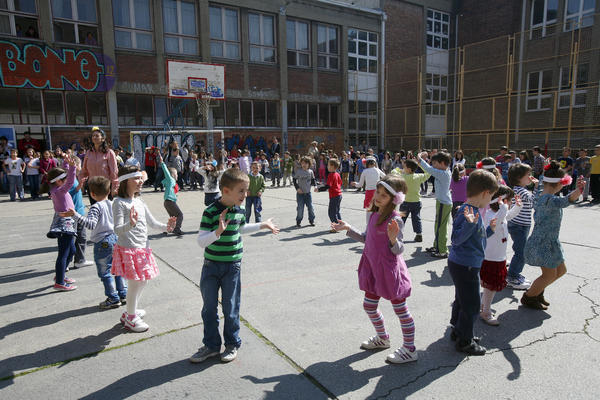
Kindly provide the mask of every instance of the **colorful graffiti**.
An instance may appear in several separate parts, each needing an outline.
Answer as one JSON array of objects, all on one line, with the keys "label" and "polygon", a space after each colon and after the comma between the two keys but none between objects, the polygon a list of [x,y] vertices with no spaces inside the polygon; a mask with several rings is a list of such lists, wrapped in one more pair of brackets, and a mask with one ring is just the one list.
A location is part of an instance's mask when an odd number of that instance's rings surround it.
[{"label": "colorful graffiti", "polygon": [[0,86],[6,87],[65,90],[98,91],[108,91],[115,83],[115,64],[110,58],[102,54],[98,55],[87,49],[63,49],[58,51],[46,46],[35,44],[25,44],[21,49],[16,43],[0,40]]}]

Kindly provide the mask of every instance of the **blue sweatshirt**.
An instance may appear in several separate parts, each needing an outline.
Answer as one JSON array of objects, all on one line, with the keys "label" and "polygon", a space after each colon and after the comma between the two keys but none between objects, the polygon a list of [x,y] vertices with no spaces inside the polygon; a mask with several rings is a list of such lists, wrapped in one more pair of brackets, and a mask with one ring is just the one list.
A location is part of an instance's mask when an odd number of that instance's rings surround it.
[{"label": "blue sweatshirt", "polygon": [[79,183],[77,179],[76,178],[72,187],[69,191],[70,196],[71,195],[73,202],[75,211],[80,214],[85,214],[85,208],[82,195],[81,190],[76,190]]},{"label": "blue sweatshirt", "polygon": [[[493,235],[494,231],[489,226],[486,230],[483,225],[483,221],[478,208],[465,203],[457,210],[456,218],[453,223],[453,229],[451,239],[452,244],[449,255],[449,260],[455,263],[468,267],[480,268],[484,258],[484,252],[487,242],[487,238]],[[467,222],[464,216],[464,210],[466,206],[473,207],[473,213],[479,214],[478,219],[475,223],[471,223]]]},{"label": "blue sweatshirt", "polygon": [[423,170],[431,175],[435,177],[435,194],[436,198],[440,203],[448,205],[452,205],[452,202],[450,190],[451,173],[449,169],[442,170],[435,168],[430,165],[425,161],[421,158],[420,165]]},{"label": "blue sweatshirt", "polygon": [[176,183],[175,179],[171,175],[167,167],[164,162],[160,164],[163,171],[164,178],[161,182],[163,185],[165,190],[164,195],[164,200],[169,200],[175,202],[177,201],[177,197],[174,190]]}]

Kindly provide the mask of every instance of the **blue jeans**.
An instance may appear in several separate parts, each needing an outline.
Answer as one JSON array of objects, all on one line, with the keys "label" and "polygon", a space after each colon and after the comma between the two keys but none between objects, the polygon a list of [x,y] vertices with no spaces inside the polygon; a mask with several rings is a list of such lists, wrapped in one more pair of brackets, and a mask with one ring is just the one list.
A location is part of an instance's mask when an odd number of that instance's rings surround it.
[{"label": "blue jeans", "polygon": [[64,279],[67,265],[71,262],[75,253],[74,239],[74,235],[62,233],[58,235],[57,239],[58,245],[58,254],[57,259],[55,265],[55,274],[56,272],[55,282],[58,284],[65,285]]},{"label": "blue jeans", "polygon": [[204,328],[203,345],[212,350],[219,350],[222,342],[219,332],[218,299],[219,288],[221,290],[223,315],[224,313],[224,328],[223,333],[225,345],[241,346],[241,340],[239,336],[240,326],[239,314],[241,291],[241,276],[240,272],[241,262],[216,262],[205,259],[200,280],[200,288],[203,300],[202,317]]},{"label": "blue jeans", "polygon": [[530,229],[530,227],[509,222],[507,225],[509,233],[513,242],[512,248],[514,252],[513,258],[510,263],[507,275],[511,278],[518,278],[522,271],[525,264],[524,255],[524,251]]},{"label": "blue jeans", "polygon": [[126,297],[127,291],[127,286],[125,280],[120,276],[113,276],[111,273],[113,248],[115,243],[117,242],[117,236],[113,233],[105,238],[100,242],[94,244],[93,250],[94,256],[94,260],[96,264],[98,277],[100,278],[104,286],[105,295],[113,301],[118,301],[121,299]]},{"label": "blue jeans", "polygon": [[340,195],[329,199],[328,214],[329,218],[332,223],[342,219],[341,216],[340,212],[342,196]]},{"label": "blue jeans", "polygon": [[23,178],[22,175],[8,175],[10,198],[11,202],[16,200],[16,195],[18,194],[20,200],[24,198]]},{"label": "blue jeans", "polygon": [[302,193],[304,194],[296,193],[297,203],[297,215],[296,220],[298,224],[303,220],[304,212],[304,206],[306,205],[308,212],[308,217],[309,223],[314,223],[315,217],[314,211],[312,203],[312,197],[310,192],[308,193]]},{"label": "blue jeans", "polygon": [[31,198],[36,199],[39,197],[40,179],[40,175],[38,174],[36,175],[27,175],[28,180],[29,182]]},{"label": "blue jeans", "polygon": [[422,234],[422,226],[420,213],[422,206],[421,201],[417,202],[403,202],[400,207],[400,211],[406,213],[402,218],[405,224],[409,214],[411,217],[412,227],[414,234]]},{"label": "blue jeans", "polygon": [[261,215],[262,207],[261,198],[258,196],[247,196],[246,198],[245,213],[245,217],[246,223],[250,223],[250,218],[252,214],[252,207],[254,207],[255,219],[255,223],[261,222]]},{"label": "blue jeans", "polygon": [[448,263],[448,268],[455,287],[455,299],[452,305],[452,313],[450,322],[454,327],[455,331],[461,342],[470,342],[474,336],[473,326],[480,311],[480,289],[479,276],[480,268],[469,267],[455,263],[449,260]]}]

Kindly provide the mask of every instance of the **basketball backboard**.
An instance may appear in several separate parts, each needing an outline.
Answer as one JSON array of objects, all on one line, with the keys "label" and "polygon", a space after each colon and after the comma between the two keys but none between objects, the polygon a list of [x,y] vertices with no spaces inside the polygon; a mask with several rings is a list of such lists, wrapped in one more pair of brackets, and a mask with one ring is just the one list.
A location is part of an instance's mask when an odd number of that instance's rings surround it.
[{"label": "basketball backboard", "polygon": [[213,100],[225,100],[225,65],[220,65],[189,61],[167,60],[167,80],[168,96],[174,98],[195,98],[200,93],[206,93]]}]

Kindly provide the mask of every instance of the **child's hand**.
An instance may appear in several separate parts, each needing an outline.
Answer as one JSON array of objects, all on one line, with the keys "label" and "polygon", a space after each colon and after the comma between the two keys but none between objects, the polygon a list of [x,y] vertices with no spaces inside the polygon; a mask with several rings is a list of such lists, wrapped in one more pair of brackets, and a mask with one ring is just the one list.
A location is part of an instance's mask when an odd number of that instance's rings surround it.
[{"label": "child's hand", "polygon": [[159,154],[157,157],[158,163],[159,165],[163,163],[163,159],[161,155]]},{"label": "child's hand", "polygon": [[70,217],[75,215],[75,210],[73,209],[69,209],[69,210],[64,212],[60,212],[59,215],[62,217]]},{"label": "child's hand", "polygon": [[395,243],[397,239],[397,237],[400,231],[400,227],[398,223],[395,219],[392,219],[388,225],[387,229],[388,237],[390,241],[390,243]]},{"label": "child's hand", "polygon": [[274,223],[272,218],[270,218],[265,221],[266,222],[261,223],[261,229],[268,229],[274,234],[278,234],[280,230],[279,229]]},{"label": "child's hand", "polygon": [[223,233],[230,221],[231,220],[226,220],[226,216],[229,210],[227,209],[226,209],[220,214],[219,219],[219,226],[215,232],[216,235],[219,236]]},{"label": "child's hand", "polygon": [[338,222],[336,223],[331,223],[331,228],[337,231],[348,230],[350,229],[350,225],[342,220],[338,220]]},{"label": "child's hand", "polygon": [[356,187],[357,183],[358,182],[353,181],[351,182],[350,183],[351,188],[352,187]]},{"label": "child's hand", "polygon": [[132,206],[130,210],[130,216],[129,214],[130,222],[131,226],[135,226],[138,220],[138,214],[134,207]]},{"label": "child's hand", "polygon": [[479,217],[479,213],[474,213],[474,211],[472,207],[466,206],[464,209],[464,216],[467,222],[470,223],[476,223]]},{"label": "child's hand", "polygon": [[65,160],[69,165],[70,166],[76,166],[76,164],[75,160],[72,156],[70,157],[65,155]]},{"label": "child's hand", "polygon": [[490,225],[489,225],[491,229],[495,232],[497,225],[497,218],[495,218],[490,221]]},{"label": "child's hand", "polygon": [[515,204],[516,206],[521,207],[523,204],[520,196],[519,195],[515,195]]},{"label": "child's hand", "polygon": [[531,183],[533,183],[535,187],[537,187],[539,183],[538,179],[534,178],[536,177],[530,176],[529,178]]},{"label": "child's hand", "polygon": [[577,187],[579,191],[583,193],[585,188],[586,182],[585,183],[585,178],[582,176],[580,176],[577,181]]},{"label": "child's hand", "polygon": [[173,232],[174,229],[176,224],[177,218],[178,217],[172,216],[174,217],[170,217],[167,223],[167,231],[168,233]]},{"label": "child's hand", "polygon": [[297,193],[299,194],[303,194],[301,189],[297,189]]}]

